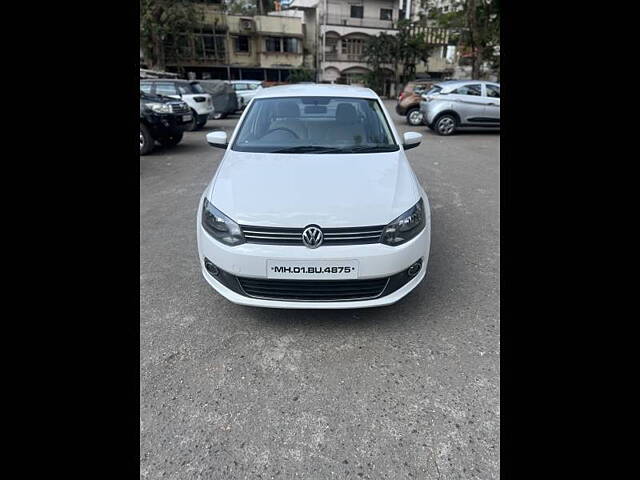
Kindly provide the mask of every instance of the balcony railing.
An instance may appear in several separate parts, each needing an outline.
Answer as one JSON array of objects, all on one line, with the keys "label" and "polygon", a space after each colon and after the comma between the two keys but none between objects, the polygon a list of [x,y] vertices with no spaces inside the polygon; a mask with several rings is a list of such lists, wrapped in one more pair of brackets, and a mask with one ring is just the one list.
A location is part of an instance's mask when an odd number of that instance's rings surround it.
[{"label": "balcony railing", "polygon": [[325,61],[334,61],[355,62],[364,62],[363,55],[361,54],[345,54],[334,52],[327,52],[325,55]]},{"label": "balcony railing", "polygon": [[360,27],[383,29],[396,29],[395,23],[391,20],[379,20],[381,19],[367,17],[363,18],[354,18],[345,16],[326,14],[325,16],[327,25],[336,25]]}]

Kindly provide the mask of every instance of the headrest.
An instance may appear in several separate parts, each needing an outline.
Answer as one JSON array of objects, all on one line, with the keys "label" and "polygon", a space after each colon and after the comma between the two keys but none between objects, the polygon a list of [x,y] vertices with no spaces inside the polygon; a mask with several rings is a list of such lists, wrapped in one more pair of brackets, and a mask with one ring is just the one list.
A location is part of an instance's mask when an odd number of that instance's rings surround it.
[{"label": "headrest", "polygon": [[358,122],[358,117],[355,108],[352,104],[348,103],[341,103],[337,105],[336,114],[336,121],[340,123],[352,124]]},{"label": "headrest", "polygon": [[287,101],[281,101],[277,103],[276,113],[279,118],[286,117],[291,117],[296,118],[300,116],[300,112],[299,107],[296,101],[289,100]]}]

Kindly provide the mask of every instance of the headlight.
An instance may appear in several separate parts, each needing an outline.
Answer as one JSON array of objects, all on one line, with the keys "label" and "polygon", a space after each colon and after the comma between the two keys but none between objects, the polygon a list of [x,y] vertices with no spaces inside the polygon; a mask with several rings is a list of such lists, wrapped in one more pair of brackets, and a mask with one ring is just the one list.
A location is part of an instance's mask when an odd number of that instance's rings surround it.
[{"label": "headlight", "polygon": [[205,198],[203,203],[202,220],[202,224],[205,230],[212,236],[219,241],[230,246],[235,246],[244,243],[245,239],[238,224],[225,215],[217,209]]},{"label": "headlight", "polygon": [[151,110],[157,113],[172,113],[172,110],[171,105],[162,103],[146,103],[145,106]]},{"label": "headlight", "polygon": [[413,238],[421,232],[425,226],[425,222],[424,203],[422,197],[414,206],[387,225],[383,231],[381,238],[382,243],[392,246],[403,244]]}]

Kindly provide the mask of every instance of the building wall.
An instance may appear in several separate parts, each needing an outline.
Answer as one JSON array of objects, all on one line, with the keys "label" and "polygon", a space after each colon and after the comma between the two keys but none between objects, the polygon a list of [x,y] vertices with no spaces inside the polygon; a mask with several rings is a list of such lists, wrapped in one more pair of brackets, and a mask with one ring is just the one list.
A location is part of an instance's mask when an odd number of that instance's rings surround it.
[{"label": "building wall", "polygon": [[[303,54],[302,41],[304,37],[303,22],[303,15],[284,12],[279,15],[248,16],[228,15],[223,14],[220,5],[208,4],[198,4],[204,13],[203,26],[209,32],[205,34],[196,34],[193,42],[194,47],[190,54],[181,56],[181,58],[167,61],[167,66],[175,68],[181,67],[188,71],[206,72],[207,67],[214,71],[230,71],[229,68],[266,69],[289,69],[300,68],[303,64]],[[295,38],[299,40],[299,47],[297,52],[267,52],[266,41],[267,37],[286,38]],[[206,38],[211,42],[213,28],[221,51],[217,56],[201,51],[208,49],[200,47]],[[236,42],[239,37],[246,37],[249,47],[248,52],[239,51],[236,47]],[[265,71],[260,76],[268,77]],[[256,71],[252,75],[259,75]]]}]

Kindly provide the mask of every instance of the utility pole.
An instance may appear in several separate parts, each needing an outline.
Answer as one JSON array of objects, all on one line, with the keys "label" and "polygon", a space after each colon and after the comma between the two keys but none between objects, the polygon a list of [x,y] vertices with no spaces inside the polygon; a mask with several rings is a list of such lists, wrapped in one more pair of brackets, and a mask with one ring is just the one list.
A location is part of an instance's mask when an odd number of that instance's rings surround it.
[{"label": "utility pole", "polygon": [[324,0],[324,9],[323,13],[324,19],[324,28],[322,32],[322,60],[321,69],[324,68],[324,65],[326,61],[326,42],[327,20],[327,11],[328,13],[327,6],[327,0]]}]

